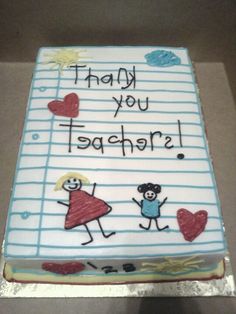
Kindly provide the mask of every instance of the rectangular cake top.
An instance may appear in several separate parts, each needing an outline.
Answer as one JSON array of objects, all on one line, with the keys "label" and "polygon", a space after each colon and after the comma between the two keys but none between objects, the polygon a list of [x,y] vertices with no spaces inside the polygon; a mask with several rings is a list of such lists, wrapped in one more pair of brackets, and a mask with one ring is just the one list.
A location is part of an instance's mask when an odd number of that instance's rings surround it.
[{"label": "rectangular cake top", "polygon": [[128,258],[224,254],[225,246],[221,215],[214,175],[205,134],[198,93],[188,52],[185,48],[150,47],[92,47],[74,47],[40,48],[34,71],[10,204],[5,239],[4,256],[8,258],[72,259],[77,258]]}]

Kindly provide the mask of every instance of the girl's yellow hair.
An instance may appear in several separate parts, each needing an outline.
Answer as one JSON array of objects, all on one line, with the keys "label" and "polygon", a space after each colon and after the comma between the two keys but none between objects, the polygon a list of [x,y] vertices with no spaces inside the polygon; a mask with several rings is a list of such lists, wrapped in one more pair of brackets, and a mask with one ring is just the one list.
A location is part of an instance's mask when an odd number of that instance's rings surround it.
[{"label": "girl's yellow hair", "polygon": [[56,183],[54,190],[55,191],[61,190],[65,181],[72,178],[75,178],[79,180],[83,183],[85,184],[89,184],[90,183],[88,179],[84,176],[79,173],[73,172],[69,172],[67,173],[60,178],[58,180]]}]

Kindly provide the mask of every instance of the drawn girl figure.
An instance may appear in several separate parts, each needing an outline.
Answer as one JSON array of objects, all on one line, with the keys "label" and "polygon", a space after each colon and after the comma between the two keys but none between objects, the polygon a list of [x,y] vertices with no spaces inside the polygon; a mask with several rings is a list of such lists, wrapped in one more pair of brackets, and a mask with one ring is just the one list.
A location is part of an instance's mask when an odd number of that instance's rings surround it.
[{"label": "drawn girl figure", "polygon": [[131,199],[141,208],[141,213],[144,217],[149,219],[149,223],[147,227],[146,227],[141,224],[139,224],[140,228],[147,230],[149,230],[150,229],[152,220],[154,220],[156,224],[158,231],[161,231],[170,227],[167,225],[161,229],[158,224],[158,219],[160,216],[160,209],[165,203],[167,199],[167,196],[161,203],[157,198],[157,194],[161,192],[161,186],[157,184],[147,183],[148,184],[143,184],[138,186],[138,191],[143,194],[144,199],[139,202],[134,198]]},{"label": "drawn girl figure", "polygon": [[82,184],[89,184],[89,180],[81,174],[72,172],[73,173],[68,173],[61,177],[57,182],[54,190],[57,191],[63,189],[69,193],[69,204],[58,200],[58,203],[68,207],[68,210],[65,219],[65,229],[71,229],[80,225],[84,225],[87,231],[90,238],[87,242],[82,243],[83,246],[93,241],[93,237],[89,229],[87,224],[93,220],[97,220],[98,224],[103,236],[106,238],[108,238],[116,233],[112,232],[108,234],[105,233],[102,227],[100,220],[101,217],[108,214],[113,209],[106,202],[94,196],[95,189],[96,187],[96,183],[93,184],[93,189],[91,195],[87,192],[82,190]]}]

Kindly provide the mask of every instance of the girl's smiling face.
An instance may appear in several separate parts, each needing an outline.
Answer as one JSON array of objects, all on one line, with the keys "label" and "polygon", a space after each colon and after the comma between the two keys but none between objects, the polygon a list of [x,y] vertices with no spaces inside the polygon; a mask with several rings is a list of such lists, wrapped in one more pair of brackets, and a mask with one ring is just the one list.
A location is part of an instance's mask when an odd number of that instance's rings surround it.
[{"label": "girl's smiling face", "polygon": [[79,179],[75,178],[69,178],[69,179],[65,181],[63,185],[63,189],[69,192],[71,191],[80,190],[82,186],[82,182]]},{"label": "girl's smiling face", "polygon": [[157,195],[154,191],[150,190],[146,191],[144,194],[144,198],[151,201],[156,199]]}]

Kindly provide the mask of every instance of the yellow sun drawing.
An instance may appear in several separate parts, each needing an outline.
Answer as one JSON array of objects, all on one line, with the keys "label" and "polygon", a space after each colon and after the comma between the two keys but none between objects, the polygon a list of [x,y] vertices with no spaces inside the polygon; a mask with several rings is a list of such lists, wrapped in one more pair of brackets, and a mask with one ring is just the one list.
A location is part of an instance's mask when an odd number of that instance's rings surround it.
[{"label": "yellow sun drawing", "polygon": [[81,56],[82,53],[86,52],[85,50],[77,51],[79,50],[71,49],[61,49],[51,53],[45,54],[45,58],[46,57],[50,59],[44,63],[51,63],[52,65],[52,67],[59,67],[59,71],[61,72],[65,67],[70,67],[68,66],[74,65],[79,62],[80,62],[81,59],[88,58],[87,56]]}]

